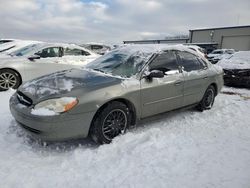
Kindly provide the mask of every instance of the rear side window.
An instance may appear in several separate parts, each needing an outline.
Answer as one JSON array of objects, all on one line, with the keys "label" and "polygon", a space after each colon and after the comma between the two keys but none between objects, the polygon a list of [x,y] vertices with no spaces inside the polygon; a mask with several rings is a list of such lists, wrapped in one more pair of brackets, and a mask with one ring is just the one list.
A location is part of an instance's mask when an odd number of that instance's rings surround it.
[{"label": "rear side window", "polygon": [[178,70],[178,67],[176,58],[175,54],[171,51],[167,51],[160,54],[150,63],[149,68],[150,71],[155,70],[159,70],[165,72],[167,72],[173,70]]},{"label": "rear side window", "polygon": [[79,56],[83,55],[86,56],[90,55],[90,53],[83,50],[78,49],[74,49],[66,48],[64,51],[64,55],[67,56],[67,55],[70,56]]},{"label": "rear side window", "polygon": [[180,60],[179,64],[183,67],[184,67],[184,71],[189,72],[196,70],[204,69],[207,65],[206,66],[206,62],[205,62],[200,58],[190,53],[186,52],[179,51],[178,54],[180,58]]}]

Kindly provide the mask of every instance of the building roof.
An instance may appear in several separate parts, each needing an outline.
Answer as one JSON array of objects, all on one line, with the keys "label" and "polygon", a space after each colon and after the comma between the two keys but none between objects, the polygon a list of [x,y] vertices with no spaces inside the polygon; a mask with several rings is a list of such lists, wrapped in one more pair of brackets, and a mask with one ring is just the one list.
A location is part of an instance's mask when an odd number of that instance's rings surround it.
[{"label": "building roof", "polygon": [[130,43],[145,42],[154,42],[158,43],[163,42],[174,41],[189,40],[189,38],[173,38],[171,39],[156,39],[142,40],[137,40],[125,41],[122,42],[126,43]]},{"label": "building roof", "polygon": [[211,28],[197,29],[193,29],[188,31],[197,31],[212,30],[227,29],[232,29],[236,28],[234,29],[241,28],[248,28],[249,27],[250,29],[250,25],[246,25],[242,26],[237,26],[223,27],[217,27]]}]

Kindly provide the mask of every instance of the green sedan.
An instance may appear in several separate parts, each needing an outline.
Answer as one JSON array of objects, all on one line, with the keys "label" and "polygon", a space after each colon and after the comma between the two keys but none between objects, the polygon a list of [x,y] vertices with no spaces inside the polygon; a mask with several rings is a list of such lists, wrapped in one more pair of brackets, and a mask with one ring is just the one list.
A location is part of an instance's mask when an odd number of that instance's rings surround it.
[{"label": "green sedan", "polygon": [[108,53],[92,62],[82,69],[74,69],[58,72],[29,81],[20,86],[14,95],[10,98],[10,109],[13,116],[21,127],[22,127],[35,137],[44,141],[57,141],[88,137],[89,136],[95,141],[100,144],[109,143],[117,136],[126,132],[129,127],[136,125],[137,121],[154,115],[188,106],[196,106],[201,111],[210,109],[213,105],[215,97],[220,91],[223,85],[223,71],[220,67],[213,65],[203,57],[193,51],[182,45],[125,45]]}]

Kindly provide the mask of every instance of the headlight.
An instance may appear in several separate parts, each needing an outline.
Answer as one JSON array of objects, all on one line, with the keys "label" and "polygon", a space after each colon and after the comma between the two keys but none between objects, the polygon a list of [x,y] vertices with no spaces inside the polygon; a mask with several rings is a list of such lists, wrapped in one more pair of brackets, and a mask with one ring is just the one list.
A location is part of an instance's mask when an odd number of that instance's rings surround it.
[{"label": "headlight", "polygon": [[33,110],[32,109],[32,114],[37,115],[55,115],[59,113],[66,112],[70,110],[78,104],[78,102],[77,98],[71,97],[61,97],[63,98],[51,99],[47,100],[39,103],[36,105],[35,106]]}]

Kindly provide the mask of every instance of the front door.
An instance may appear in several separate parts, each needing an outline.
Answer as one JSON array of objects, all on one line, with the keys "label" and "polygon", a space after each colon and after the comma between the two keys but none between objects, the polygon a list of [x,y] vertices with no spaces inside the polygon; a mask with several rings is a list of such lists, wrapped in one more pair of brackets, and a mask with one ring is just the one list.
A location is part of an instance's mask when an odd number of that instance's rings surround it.
[{"label": "front door", "polygon": [[146,67],[145,74],[149,71],[158,70],[163,71],[165,75],[163,78],[154,78],[150,79],[144,78],[141,79],[141,118],[172,110],[178,108],[182,106],[183,98],[183,85],[184,79],[183,75],[179,70],[177,63],[176,56],[172,51],[167,51],[160,54]]}]

